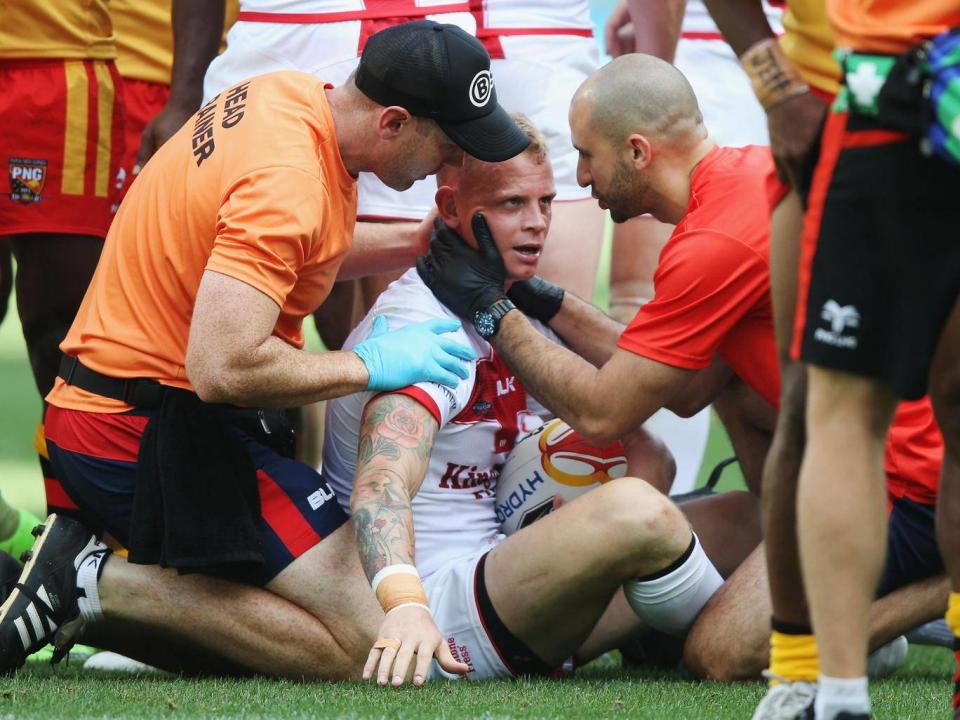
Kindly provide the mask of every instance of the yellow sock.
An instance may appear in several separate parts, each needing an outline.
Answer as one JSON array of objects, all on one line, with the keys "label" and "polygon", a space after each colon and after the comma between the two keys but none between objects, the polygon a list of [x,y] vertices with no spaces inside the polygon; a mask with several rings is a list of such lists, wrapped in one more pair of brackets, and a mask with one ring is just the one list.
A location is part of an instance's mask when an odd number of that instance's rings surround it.
[{"label": "yellow sock", "polygon": [[960,637],[960,592],[951,592],[949,596],[948,607],[945,617],[946,622],[956,637]]},{"label": "yellow sock", "polygon": [[46,460],[49,460],[49,456],[46,443],[44,428],[44,424],[40,422],[37,426],[34,437],[34,446],[37,453],[40,457]]},{"label": "yellow sock", "polygon": [[787,634],[775,630],[771,632],[770,674],[777,679],[771,678],[770,682],[771,686],[778,684],[779,680],[816,682],[819,672],[818,652],[814,634]]}]

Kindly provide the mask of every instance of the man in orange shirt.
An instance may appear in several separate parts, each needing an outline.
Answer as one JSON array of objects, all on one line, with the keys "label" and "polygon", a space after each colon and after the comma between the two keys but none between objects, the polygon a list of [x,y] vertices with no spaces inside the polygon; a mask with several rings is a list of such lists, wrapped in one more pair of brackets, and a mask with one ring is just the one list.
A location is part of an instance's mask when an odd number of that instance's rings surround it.
[{"label": "man in orange shirt", "polygon": [[[0,85],[5,89],[0,98],[0,151],[6,179],[0,192],[0,240],[7,240],[17,263],[16,292],[20,317],[34,379],[42,399],[52,388],[59,363],[59,345],[75,315],[95,267],[117,200],[115,183],[123,147],[122,85],[114,64],[116,49],[106,0],[73,1],[56,3],[5,3],[0,10]],[[52,476],[45,454],[41,424],[35,440],[45,480]],[[0,513],[0,536],[8,536],[10,509]],[[29,543],[29,521],[22,531]]]},{"label": "man in orange shirt", "polygon": [[[13,668],[65,623],[72,629],[90,622],[90,637],[100,645],[170,668],[169,645],[133,643],[110,619],[130,620],[170,639],[187,637],[228,663],[271,674],[346,677],[357,675],[380,611],[359,566],[352,531],[328,487],[313,469],[291,460],[286,432],[269,411],[359,391],[392,389],[427,379],[454,387],[467,373],[460,360],[473,359],[472,351],[439,335],[459,327],[456,321],[432,321],[390,333],[383,324],[351,353],[304,352],[301,321],[324,300],[349,249],[355,217],[357,173],[369,170],[398,190],[463,158],[463,151],[497,162],[523,151],[529,140],[497,103],[485,49],[457,27],[424,21],[393,28],[371,38],[354,79],[335,90],[307,74],[285,72],[259,76],[228,89],[205,105],[143,168],[112,225],[96,275],[64,344],[59,380],[50,395],[48,448],[63,492],[56,502],[84,522],[52,515],[43,527],[18,587],[0,609],[0,667]],[[315,656],[309,669],[283,649],[270,656],[276,640],[264,635],[238,643],[233,618],[223,618],[223,604],[233,605],[237,619],[259,614],[256,605],[285,608],[281,624],[312,622]],[[129,549],[129,563],[97,539]],[[445,646],[431,649],[448,667],[453,662]],[[149,601],[136,602],[136,587],[150,587]],[[194,611],[182,613],[179,606],[192,591]]]},{"label": "man in orange shirt", "polygon": [[[957,246],[955,199],[960,176],[955,160],[921,152],[922,127],[915,127],[909,116],[935,116],[936,82],[928,100],[920,80],[935,60],[938,41],[916,58],[909,51],[960,24],[960,9],[955,2],[936,0],[889,4],[854,0],[829,0],[827,7],[839,50],[844,51],[844,85],[823,130],[821,154],[813,180],[802,247],[797,314],[792,353],[809,365],[807,447],[801,470],[797,506],[801,561],[820,658],[820,676],[813,717],[823,720],[870,718],[865,666],[868,607],[882,566],[885,534],[880,447],[898,402],[930,393],[946,446],[938,511],[938,536],[954,590],[960,589],[960,512],[960,376],[957,359],[960,348],[960,250]],[[960,592],[951,594],[946,621],[960,637]],[[960,694],[956,695],[953,710],[960,711]]]}]

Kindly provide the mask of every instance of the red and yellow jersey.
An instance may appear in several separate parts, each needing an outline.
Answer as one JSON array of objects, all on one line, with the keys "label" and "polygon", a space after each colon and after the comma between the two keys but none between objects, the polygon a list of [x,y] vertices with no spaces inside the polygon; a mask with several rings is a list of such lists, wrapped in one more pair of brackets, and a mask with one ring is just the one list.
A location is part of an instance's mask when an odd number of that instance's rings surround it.
[{"label": "red and yellow jersey", "polygon": [[[280,308],[273,335],[295,347],[303,347],[302,320],[325,300],[352,240],[356,211],[356,184],[341,159],[324,82],[299,72],[280,72],[257,77],[222,92],[195,115],[151,159],[132,186],[109,230],[95,275],[61,349],[94,370],[113,377],[150,377],[168,385],[191,390],[185,371],[185,357],[193,307],[201,277],[207,269],[240,280],[268,296]],[[124,411],[125,405],[58,382],[47,399],[51,404],[68,409],[103,412]]]},{"label": "red and yellow jersey", "polygon": [[828,13],[835,35],[837,47],[869,53],[901,53],[960,24],[960,4],[953,0],[828,0]]},{"label": "red and yellow jersey", "polygon": [[839,66],[833,56],[835,46],[833,34],[827,14],[824,0],[788,0],[787,9],[782,20],[784,33],[780,40],[782,48],[805,81],[811,86],[830,95],[838,93],[841,74]]},{"label": "red and yellow jersey", "polygon": [[106,60],[116,58],[115,38],[107,0],[1,0],[0,5],[0,59],[27,58],[98,59]]},{"label": "red and yellow jersey", "polygon": [[[110,7],[116,34],[117,65],[122,77],[158,83],[170,85],[173,57],[173,42],[171,12],[173,0],[110,0]],[[223,38],[221,42],[221,52],[225,46],[225,34],[236,20],[239,11],[238,0],[227,0]]]}]

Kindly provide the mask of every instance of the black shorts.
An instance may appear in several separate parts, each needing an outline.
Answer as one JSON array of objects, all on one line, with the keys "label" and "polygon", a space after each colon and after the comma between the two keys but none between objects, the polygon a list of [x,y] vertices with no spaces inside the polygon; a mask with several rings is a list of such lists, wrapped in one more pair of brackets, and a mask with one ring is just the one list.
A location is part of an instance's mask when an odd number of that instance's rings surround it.
[{"label": "black shorts", "polygon": [[822,136],[820,157],[810,192],[803,237],[796,325],[792,353],[813,365],[884,379],[901,398],[916,399],[926,394],[928,368],[946,320],[960,293],[960,203],[960,170],[942,160],[921,156],[915,138],[881,128],[875,119],[835,112],[828,117]]},{"label": "black shorts", "polygon": [[904,497],[893,501],[888,523],[888,543],[886,559],[876,595],[881,597],[909,584],[944,572],[943,558],[940,553],[935,533],[935,506],[916,502]]},{"label": "black shorts", "polygon": [[[119,546],[128,547],[135,492],[139,447],[150,413],[136,410],[118,414],[83,412],[49,406],[46,420],[47,446],[57,479],[46,482],[49,509],[78,519],[99,535],[107,532]],[[346,522],[348,518],[336,501],[334,492],[314,469],[286,457],[237,430],[256,470],[261,514],[259,525],[264,561],[261,583],[265,584],[299,557]]]}]

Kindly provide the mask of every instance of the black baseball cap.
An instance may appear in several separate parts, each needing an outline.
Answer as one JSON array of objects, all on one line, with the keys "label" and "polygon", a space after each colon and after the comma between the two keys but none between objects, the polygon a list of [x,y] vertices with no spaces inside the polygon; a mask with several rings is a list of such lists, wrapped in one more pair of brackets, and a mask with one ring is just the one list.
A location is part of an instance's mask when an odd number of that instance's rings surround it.
[{"label": "black baseball cap", "polygon": [[483,161],[500,162],[516,156],[529,145],[529,139],[498,103],[488,54],[480,42],[457,26],[422,20],[393,26],[371,36],[364,49],[356,74],[355,84],[366,96],[383,106],[401,106],[415,116],[432,119],[464,151]]}]

